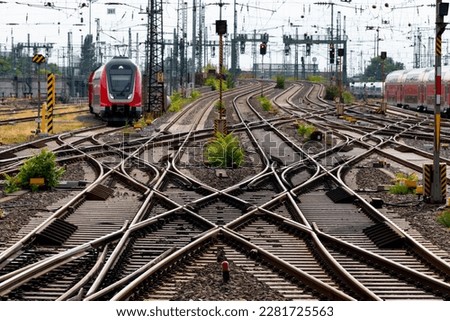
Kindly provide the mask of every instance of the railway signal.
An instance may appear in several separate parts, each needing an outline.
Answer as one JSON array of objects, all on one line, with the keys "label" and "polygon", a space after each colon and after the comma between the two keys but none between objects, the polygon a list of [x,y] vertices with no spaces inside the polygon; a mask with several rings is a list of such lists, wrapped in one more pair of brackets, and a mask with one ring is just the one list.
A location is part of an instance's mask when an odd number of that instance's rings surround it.
[{"label": "railway signal", "polygon": [[[40,124],[41,118],[40,120],[41,102],[41,91],[40,74],[40,70],[38,70],[37,74],[38,78],[38,101],[37,120],[37,127],[35,131],[33,132],[38,135],[41,131]],[[35,54],[32,58],[32,62],[37,64],[39,69],[40,69],[40,65],[46,61],[45,56],[41,54]]]},{"label": "railway signal", "polygon": [[220,10],[220,19],[216,21],[216,32],[219,36],[219,100],[218,104],[219,108],[219,118],[214,120],[214,130],[215,134],[219,132],[223,134],[227,134],[226,110],[225,105],[223,101],[223,50],[224,45],[223,42],[223,37],[227,32],[227,21],[222,19],[222,8],[224,4],[221,0],[219,4]]},{"label": "railway signal", "polygon": [[223,282],[226,283],[230,280],[230,276],[229,265],[228,260],[227,262],[226,260],[221,263],[222,266]]},{"label": "railway signal", "polygon": [[384,91],[385,93],[384,85],[384,81],[385,75],[384,77],[385,60],[387,57],[387,53],[384,51],[382,51],[380,56],[381,60],[381,74],[382,88],[381,92],[382,98],[381,105],[378,113],[385,114],[387,110],[387,104],[384,99]]},{"label": "railway signal", "polygon": [[330,64],[334,64],[335,58],[335,52],[334,45],[332,44],[330,44],[329,54],[329,58]]},{"label": "railway signal", "polygon": [[260,46],[260,53],[261,55],[265,55],[267,51],[267,44],[265,43],[261,43]]}]

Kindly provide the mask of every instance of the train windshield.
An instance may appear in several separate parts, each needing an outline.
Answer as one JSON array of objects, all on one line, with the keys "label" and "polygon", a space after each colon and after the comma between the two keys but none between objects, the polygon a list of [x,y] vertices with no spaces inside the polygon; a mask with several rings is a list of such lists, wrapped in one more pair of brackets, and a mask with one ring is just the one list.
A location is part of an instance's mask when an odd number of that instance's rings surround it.
[{"label": "train windshield", "polygon": [[132,91],[133,87],[133,72],[132,68],[128,65],[117,65],[112,65],[109,71],[110,73],[109,82],[110,92],[114,95],[120,97],[120,96],[125,97],[129,95]]}]

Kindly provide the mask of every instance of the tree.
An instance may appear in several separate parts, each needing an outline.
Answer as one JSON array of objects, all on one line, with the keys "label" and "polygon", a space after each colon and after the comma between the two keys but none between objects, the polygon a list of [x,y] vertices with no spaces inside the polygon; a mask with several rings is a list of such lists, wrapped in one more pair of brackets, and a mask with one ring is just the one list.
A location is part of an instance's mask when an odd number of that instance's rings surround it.
[{"label": "tree", "polygon": [[[383,81],[382,70],[382,59],[379,57],[372,58],[370,63],[365,70],[362,81],[370,82],[377,81]],[[404,69],[404,64],[399,62],[394,62],[393,58],[387,57],[384,61],[384,76],[391,72],[396,70],[400,70]]]},{"label": "tree", "polygon": [[81,52],[80,67],[80,79],[77,83],[79,87],[78,88],[79,93],[83,96],[86,96],[87,92],[87,81],[90,73],[98,67],[97,62],[96,64],[95,47],[93,42],[93,38],[92,34],[89,34],[85,37]]},{"label": "tree", "polygon": [[97,67],[96,62],[95,51],[95,47],[93,43],[93,37],[91,34],[87,34],[84,40],[84,43],[82,47],[80,63],[80,74],[86,78],[87,78],[91,71],[92,71]]},{"label": "tree", "polygon": [[10,60],[5,57],[0,57],[0,75],[5,75],[9,73],[12,69]]}]

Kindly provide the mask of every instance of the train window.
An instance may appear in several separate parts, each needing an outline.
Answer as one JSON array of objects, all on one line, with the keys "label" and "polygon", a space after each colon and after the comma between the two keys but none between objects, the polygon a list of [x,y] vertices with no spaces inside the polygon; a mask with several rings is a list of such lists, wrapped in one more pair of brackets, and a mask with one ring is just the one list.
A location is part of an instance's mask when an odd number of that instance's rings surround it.
[{"label": "train window", "polygon": [[133,70],[128,65],[124,65],[118,64],[120,65],[112,65],[109,71],[110,76],[109,81],[110,91],[117,94],[121,95],[126,96],[132,91],[133,83]]},{"label": "train window", "polygon": [[111,90],[112,92],[116,92],[129,91],[131,87],[132,74],[126,75],[116,75],[112,74],[111,77]]}]

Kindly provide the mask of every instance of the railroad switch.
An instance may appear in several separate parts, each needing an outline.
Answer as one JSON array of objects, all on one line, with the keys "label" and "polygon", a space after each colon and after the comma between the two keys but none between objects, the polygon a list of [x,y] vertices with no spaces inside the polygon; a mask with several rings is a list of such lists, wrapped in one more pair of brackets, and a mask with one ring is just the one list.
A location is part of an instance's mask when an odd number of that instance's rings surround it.
[{"label": "railroad switch", "polygon": [[384,206],[384,201],[380,198],[372,198],[371,202],[370,203],[373,207],[377,209],[382,208],[383,204]]},{"label": "railroad switch", "polygon": [[383,168],[388,167],[391,165],[385,161],[380,159],[379,161],[378,159],[378,162],[373,163],[373,167],[376,168]]},{"label": "railroad switch", "polygon": [[321,141],[323,136],[323,133],[321,131],[317,131],[317,130],[313,132],[312,132],[310,136],[310,139],[314,141]]}]

